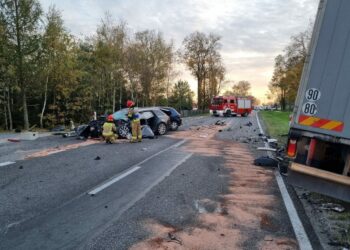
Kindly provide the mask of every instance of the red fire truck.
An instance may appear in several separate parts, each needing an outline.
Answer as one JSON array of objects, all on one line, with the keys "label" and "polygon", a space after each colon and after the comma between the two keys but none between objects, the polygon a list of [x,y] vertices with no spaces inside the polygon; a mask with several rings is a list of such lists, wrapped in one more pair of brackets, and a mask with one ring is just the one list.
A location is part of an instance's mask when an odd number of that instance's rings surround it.
[{"label": "red fire truck", "polygon": [[210,110],[210,114],[216,116],[235,116],[237,115],[246,116],[250,114],[252,110],[252,102],[251,98],[247,97],[225,96],[214,96],[216,97],[212,98],[211,103],[209,108]]}]

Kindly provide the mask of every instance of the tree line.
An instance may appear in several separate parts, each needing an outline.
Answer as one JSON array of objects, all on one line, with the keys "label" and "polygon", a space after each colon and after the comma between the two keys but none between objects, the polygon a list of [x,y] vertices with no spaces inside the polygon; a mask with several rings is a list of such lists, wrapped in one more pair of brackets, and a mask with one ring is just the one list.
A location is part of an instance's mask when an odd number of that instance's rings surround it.
[{"label": "tree line", "polygon": [[28,129],[33,125],[48,127],[66,123],[71,119],[79,123],[88,121],[94,111],[100,114],[111,113],[123,107],[127,99],[133,99],[138,106],[163,105],[171,105],[179,109],[191,109],[194,95],[187,81],[173,82],[177,73],[174,66],[179,62],[184,63],[198,81],[198,108],[206,109],[211,97],[218,94],[225,72],[220,53],[220,36],[195,32],[185,38],[181,48],[176,50],[173,43],[165,40],[162,33],[152,30],[145,30],[132,33],[124,21],[115,22],[110,14],[104,15],[93,36],[80,39],[69,33],[65,27],[60,11],[51,6],[46,14],[37,0],[0,0],[0,107],[2,115],[0,125],[6,129],[21,128]]},{"label": "tree line", "polygon": [[305,60],[308,54],[308,49],[311,38],[311,24],[310,27],[305,31],[291,37],[289,44],[285,48],[283,54],[279,54],[275,59],[274,69],[272,78],[269,84],[269,90],[266,96],[273,102],[278,103],[282,110],[292,110],[296,97],[301,78]]}]

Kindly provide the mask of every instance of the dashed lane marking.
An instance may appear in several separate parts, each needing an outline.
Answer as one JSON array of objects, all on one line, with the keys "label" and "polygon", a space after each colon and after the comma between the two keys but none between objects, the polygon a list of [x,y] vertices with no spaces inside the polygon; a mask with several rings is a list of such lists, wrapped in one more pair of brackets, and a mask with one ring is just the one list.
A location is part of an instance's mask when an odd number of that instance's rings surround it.
[{"label": "dashed lane marking", "polygon": [[11,161],[7,161],[5,162],[0,163],[0,167],[1,167],[9,165],[16,163]]},{"label": "dashed lane marking", "polygon": [[122,179],[134,172],[141,168],[142,167],[136,166],[135,166],[131,168],[115,177],[104,183],[98,187],[87,193],[90,195],[94,195],[98,193],[109,186]]},{"label": "dashed lane marking", "polygon": [[[121,180],[136,171],[140,169],[142,164],[157,156],[170,149],[178,147],[185,143],[188,140],[184,139],[186,140],[181,140],[181,141],[156,153],[147,158],[140,162],[132,166],[123,172],[116,175],[109,179],[92,190],[87,193],[90,195],[94,195],[98,193],[113,184]],[[186,157],[171,169],[175,168],[180,165],[190,157],[191,155],[188,158]]]},{"label": "dashed lane marking", "polygon": [[[295,234],[299,245],[300,250],[311,250],[313,249],[302,223],[299,217],[295,207],[286,187],[284,182],[279,172],[275,170],[275,175],[277,182],[279,188],[281,193],[282,197],[284,203],[289,217]],[[256,117],[259,129],[261,134],[265,134],[261,126],[258,115],[256,112]],[[265,142],[265,147],[269,146],[267,142]],[[268,154],[270,153],[272,152],[268,152]]]}]

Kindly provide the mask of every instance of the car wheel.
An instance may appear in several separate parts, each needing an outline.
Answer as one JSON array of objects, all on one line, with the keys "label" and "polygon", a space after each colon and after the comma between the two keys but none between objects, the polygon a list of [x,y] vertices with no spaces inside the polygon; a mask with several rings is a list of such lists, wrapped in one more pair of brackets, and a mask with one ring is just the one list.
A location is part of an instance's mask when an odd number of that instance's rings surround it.
[{"label": "car wheel", "polygon": [[130,134],[130,131],[128,126],[127,125],[123,125],[119,127],[118,134],[123,138],[128,138]]},{"label": "car wheel", "polygon": [[170,125],[172,131],[173,130],[174,131],[178,129],[178,123],[176,121],[172,121]]},{"label": "car wheel", "polygon": [[159,135],[163,135],[167,132],[167,128],[165,123],[160,123],[157,128],[157,132]]}]

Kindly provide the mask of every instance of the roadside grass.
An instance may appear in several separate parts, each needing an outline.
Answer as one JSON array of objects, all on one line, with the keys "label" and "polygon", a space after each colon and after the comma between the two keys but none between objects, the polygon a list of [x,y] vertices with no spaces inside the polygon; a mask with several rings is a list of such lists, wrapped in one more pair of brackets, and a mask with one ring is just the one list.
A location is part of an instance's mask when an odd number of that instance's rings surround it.
[{"label": "roadside grass", "polygon": [[289,128],[289,116],[292,112],[274,111],[260,111],[259,114],[263,121],[266,126],[267,131],[270,136],[274,138],[278,139],[279,142],[283,142],[283,144],[286,140],[286,135],[288,134]]}]

